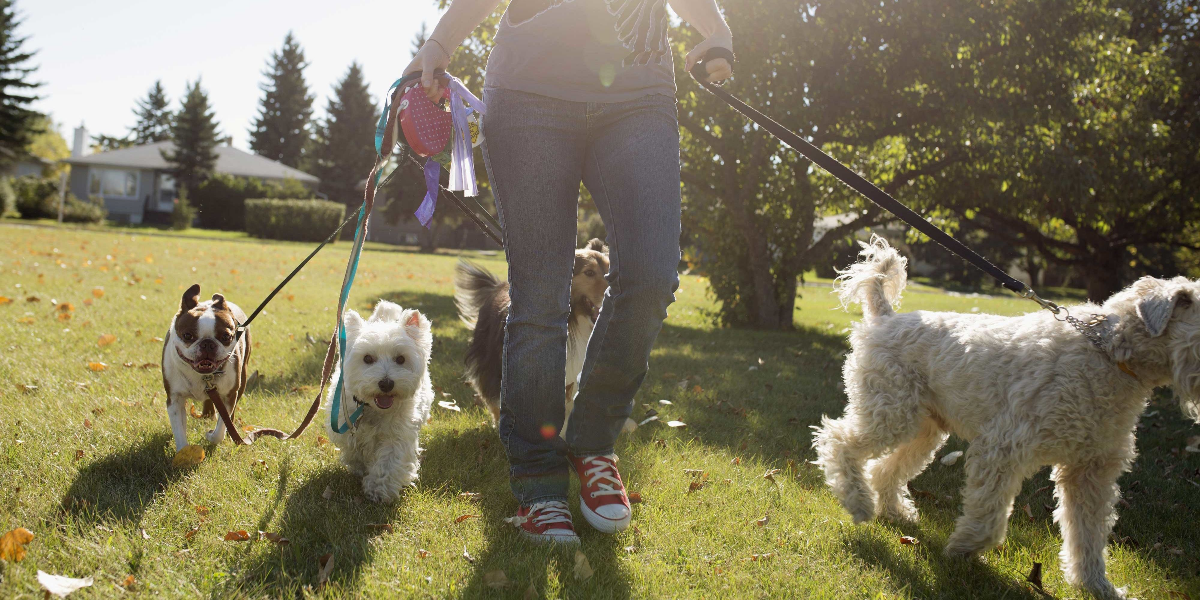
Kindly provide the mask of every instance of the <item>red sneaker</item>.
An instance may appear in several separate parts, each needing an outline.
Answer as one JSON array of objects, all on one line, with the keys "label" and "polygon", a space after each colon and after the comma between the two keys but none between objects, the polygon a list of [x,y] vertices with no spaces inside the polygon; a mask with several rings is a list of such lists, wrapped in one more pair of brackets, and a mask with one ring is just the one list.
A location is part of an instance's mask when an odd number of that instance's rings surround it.
[{"label": "red sneaker", "polygon": [[563,501],[545,501],[526,507],[521,507],[516,516],[504,519],[505,521],[519,528],[524,536],[538,543],[550,542],[571,544],[578,543],[579,539],[574,530],[570,512],[567,503]]},{"label": "red sneaker", "polygon": [[580,457],[571,456],[570,459],[580,480],[580,508],[586,521],[594,528],[605,533],[615,533],[625,529],[629,524],[631,516],[630,504],[622,481],[616,467],[617,457],[611,454],[602,456]]}]

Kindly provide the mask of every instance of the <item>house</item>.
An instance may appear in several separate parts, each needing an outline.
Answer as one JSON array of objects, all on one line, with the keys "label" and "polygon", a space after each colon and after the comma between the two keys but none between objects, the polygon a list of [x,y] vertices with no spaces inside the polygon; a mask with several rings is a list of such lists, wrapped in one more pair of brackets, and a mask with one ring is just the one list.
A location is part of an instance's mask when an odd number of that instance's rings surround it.
[{"label": "house", "polygon": [[27,176],[42,177],[47,175],[54,166],[55,162],[30,154],[26,154],[21,156],[14,161],[0,168],[0,177],[4,176],[17,177]]},{"label": "house", "polygon": [[[162,153],[174,151],[174,142],[167,141],[91,154],[86,153],[85,142],[88,138],[86,129],[79,127],[75,131],[72,156],[64,161],[72,166],[68,189],[78,198],[98,197],[103,200],[109,219],[122,223],[165,222],[173,208],[176,191],[175,179],[169,174],[170,166],[162,157]],[[270,180],[294,179],[314,188],[319,182],[318,178],[270,159],[226,145],[215,148],[218,158],[214,169],[216,173]]]}]

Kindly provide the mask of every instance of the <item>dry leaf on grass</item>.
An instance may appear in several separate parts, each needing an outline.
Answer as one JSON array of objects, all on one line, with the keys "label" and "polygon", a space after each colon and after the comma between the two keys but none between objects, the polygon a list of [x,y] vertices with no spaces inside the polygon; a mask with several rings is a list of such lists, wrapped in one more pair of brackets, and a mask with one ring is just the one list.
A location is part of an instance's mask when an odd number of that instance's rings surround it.
[{"label": "dry leaf on grass", "polygon": [[773,557],[775,553],[765,553],[761,554],[751,554],[751,561],[755,561],[766,560]]},{"label": "dry leaf on grass", "polygon": [[594,572],[585,554],[581,551],[577,550],[575,554],[575,561],[573,571],[574,578],[579,581],[585,581],[592,576]]},{"label": "dry leaf on grass", "polygon": [[536,589],[536,586],[531,582],[526,590],[524,594],[524,600],[538,600],[539,596]]},{"label": "dry leaf on grass", "polygon": [[763,478],[768,480],[773,483],[777,483],[774,477],[777,474],[781,472],[781,470],[777,468],[774,468],[767,471],[762,477]]},{"label": "dry leaf on grass", "polygon": [[377,529],[384,530],[390,533],[394,533],[394,525],[390,523],[376,523],[372,524],[368,524],[367,527],[373,529]]},{"label": "dry leaf on grass", "polygon": [[428,558],[431,554],[428,550],[422,549],[418,549],[418,557],[422,559]]},{"label": "dry leaf on grass", "polygon": [[85,419],[83,423],[84,428],[88,429],[92,429],[92,424],[90,420],[91,419]]},{"label": "dry leaf on grass", "polygon": [[290,540],[278,534],[269,532],[262,531],[258,531],[260,539],[265,539],[274,543],[280,546],[285,546],[289,544]]},{"label": "dry leaf on grass", "polygon": [[92,291],[92,295],[96,298],[100,298],[104,296],[105,292],[103,287],[95,287]]},{"label": "dry leaf on grass", "polygon": [[333,554],[329,553],[318,557],[318,570],[316,584],[316,588],[319,592],[327,582],[333,568],[334,562]]},{"label": "dry leaf on grass", "polygon": [[248,541],[252,538],[246,530],[238,530],[234,531],[230,531],[226,533],[223,539],[225,541]]},{"label": "dry leaf on grass", "polygon": [[475,564],[475,559],[467,550],[466,546],[464,546],[462,557],[470,563]]},{"label": "dry leaf on grass", "polygon": [[940,462],[944,465],[951,466],[949,465],[954,465],[963,454],[963,451],[955,451],[949,453],[942,457]]},{"label": "dry leaf on grass", "polygon": [[194,404],[190,404],[188,408],[190,416],[197,419],[201,419],[205,418],[199,411],[198,413]]},{"label": "dry leaf on grass", "polygon": [[469,519],[476,518],[481,515],[469,514],[465,514],[455,518],[454,523],[460,523]]},{"label": "dry leaf on grass", "polygon": [[111,345],[117,341],[117,337],[113,334],[104,334],[99,337],[96,344],[100,347]]},{"label": "dry leaf on grass", "polygon": [[762,518],[756,521],[756,524],[760,527],[764,527],[770,522],[769,513]]},{"label": "dry leaf on grass", "polygon": [[1031,509],[1029,504],[1025,503],[1022,507],[1023,512],[1027,515],[1028,518],[1033,519],[1033,517]]},{"label": "dry leaf on grass", "polygon": [[12,562],[19,562],[23,560],[26,554],[26,550],[23,545],[30,543],[34,539],[34,535],[28,530],[22,527],[18,527],[4,534],[0,539],[0,560]]},{"label": "dry leaf on grass", "polygon": [[1186,445],[1184,449],[1186,452],[1193,453],[1200,453],[1200,436],[1191,436],[1186,441]]},{"label": "dry leaf on grass", "polygon": [[136,587],[138,582],[134,576],[130,573],[123,581],[121,585],[124,588],[128,591],[133,591]]},{"label": "dry leaf on grass", "polygon": [[637,549],[636,546],[627,546],[623,549],[627,554],[631,554],[636,553]]},{"label": "dry leaf on grass", "polygon": [[319,447],[327,445],[329,442],[329,440],[323,436],[319,436],[316,438],[316,442]]},{"label": "dry leaf on grass", "polygon": [[674,420],[667,422],[667,426],[674,428],[686,428],[687,424],[681,421]]},{"label": "dry leaf on grass", "polygon": [[326,500],[330,500],[333,496],[333,491],[328,485],[322,493],[322,497]]},{"label": "dry leaf on grass", "polygon": [[185,534],[185,540],[189,540],[195,536],[199,531],[202,528],[203,524],[200,524],[195,527],[189,530]]},{"label": "dry leaf on grass", "polygon": [[438,401],[438,406],[444,409],[451,410],[457,412],[461,412],[460,408],[453,399],[452,401]]},{"label": "dry leaf on grass", "polygon": [[83,458],[85,454],[83,450],[77,450],[75,454],[75,460],[79,460]]},{"label": "dry leaf on grass", "polygon": [[919,540],[914,537],[910,536],[901,536],[900,541],[901,545],[918,545],[920,544]]},{"label": "dry leaf on grass", "polygon": [[628,495],[628,499],[630,504],[637,504],[643,502],[640,492],[629,492]]},{"label": "dry leaf on grass", "polygon": [[93,579],[90,577],[79,579],[49,574],[39,570],[37,573],[37,580],[44,590],[49,594],[60,597],[65,597],[69,594],[79,589],[93,585]]},{"label": "dry leaf on grass", "polygon": [[3,305],[11,303],[13,301],[9,298],[4,296],[0,296],[0,305]]},{"label": "dry leaf on grass", "polygon": [[98,362],[89,362],[87,366],[91,370],[95,372],[105,371],[108,367],[107,363],[96,361]]},{"label": "dry leaf on grass", "polygon": [[145,540],[149,540],[150,538],[149,534],[146,532],[144,528],[139,528],[139,530],[141,537]]},{"label": "dry leaf on grass", "polygon": [[496,589],[503,589],[509,585],[509,581],[503,570],[495,570],[485,573],[483,576],[483,581],[489,588]]},{"label": "dry leaf on grass", "polygon": [[1042,563],[1038,562],[1034,562],[1030,571],[1025,580],[1030,583],[1039,590],[1043,590],[1042,573]]},{"label": "dry leaf on grass", "polygon": [[200,464],[205,458],[205,452],[203,448],[197,445],[187,445],[176,453],[172,461],[172,466],[176,468],[186,468],[193,467]]}]

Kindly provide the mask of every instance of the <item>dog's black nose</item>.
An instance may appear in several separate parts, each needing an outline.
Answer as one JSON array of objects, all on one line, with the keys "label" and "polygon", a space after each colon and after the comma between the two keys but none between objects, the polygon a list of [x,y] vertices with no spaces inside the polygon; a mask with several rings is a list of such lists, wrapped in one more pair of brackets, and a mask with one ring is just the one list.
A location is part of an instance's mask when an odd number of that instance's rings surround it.
[{"label": "dog's black nose", "polygon": [[378,387],[384,392],[390,392],[394,387],[394,381],[389,378],[384,378],[378,382]]},{"label": "dog's black nose", "polygon": [[199,350],[204,353],[215,353],[217,350],[217,346],[216,342],[212,339],[207,338],[200,341],[199,346]]}]

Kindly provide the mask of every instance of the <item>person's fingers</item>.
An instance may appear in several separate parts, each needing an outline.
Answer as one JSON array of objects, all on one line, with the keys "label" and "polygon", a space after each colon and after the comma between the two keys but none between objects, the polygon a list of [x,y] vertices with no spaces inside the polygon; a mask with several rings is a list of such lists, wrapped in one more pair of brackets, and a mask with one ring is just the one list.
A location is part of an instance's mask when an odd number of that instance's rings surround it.
[{"label": "person's fingers", "polygon": [[685,71],[689,72],[699,60],[708,47],[707,41],[695,47],[685,55]]},{"label": "person's fingers", "polygon": [[723,58],[718,58],[705,63],[705,67],[708,74],[707,82],[712,83],[722,81],[728,79],[732,76],[732,70],[731,66],[727,60]]}]

